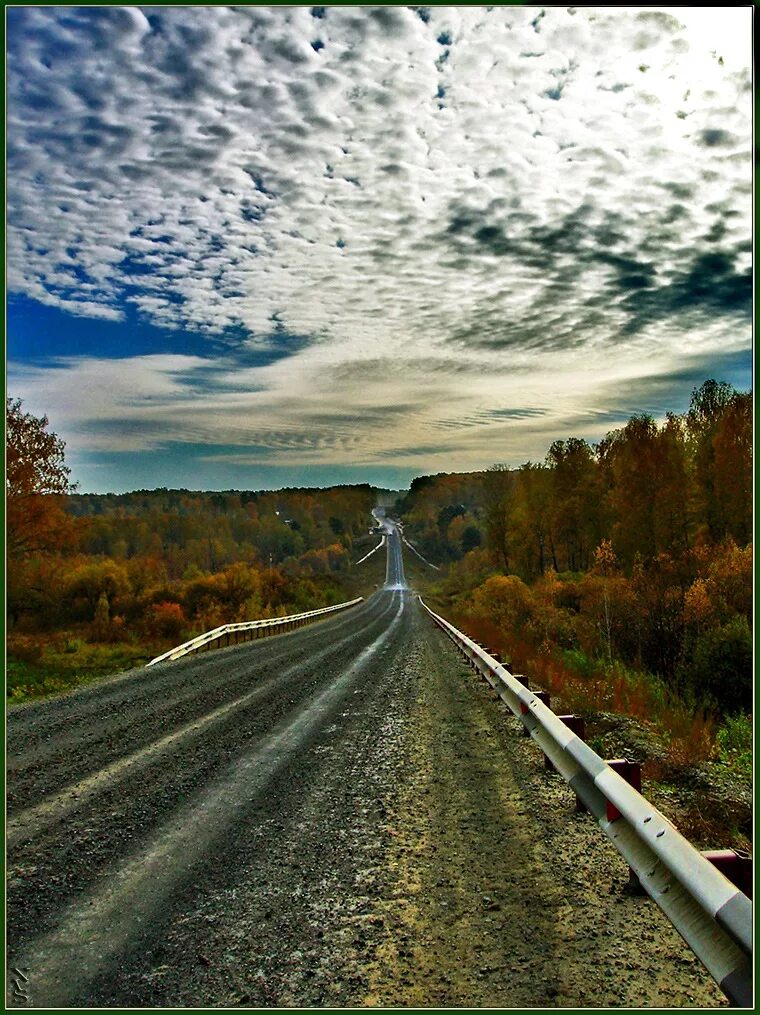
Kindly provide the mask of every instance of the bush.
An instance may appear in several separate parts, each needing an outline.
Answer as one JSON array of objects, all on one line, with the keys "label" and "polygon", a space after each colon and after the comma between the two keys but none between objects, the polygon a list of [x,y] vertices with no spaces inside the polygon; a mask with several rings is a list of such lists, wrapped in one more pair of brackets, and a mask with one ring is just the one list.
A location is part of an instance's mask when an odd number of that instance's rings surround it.
[{"label": "bush", "polygon": [[186,620],[181,606],[175,602],[164,601],[152,604],[146,613],[145,622],[146,630],[152,635],[169,639],[180,639],[186,625]]},{"label": "bush", "polygon": [[696,696],[704,695],[717,705],[722,712],[729,714],[747,711],[752,708],[752,638],[749,626],[745,617],[737,616],[724,625],[704,631],[696,640],[691,662],[685,673],[687,685]]},{"label": "bush", "polygon": [[23,638],[17,637],[12,637],[8,639],[8,655],[18,661],[24,663],[35,665],[39,663],[42,657],[43,651],[43,647],[42,643],[35,639],[27,637]]},{"label": "bush", "polygon": [[718,756],[721,763],[747,778],[751,778],[753,773],[752,759],[753,733],[752,719],[750,715],[741,714],[731,718],[727,718],[719,730],[716,737],[718,749]]},{"label": "bush", "polygon": [[582,651],[578,649],[570,649],[562,652],[561,656],[564,662],[573,673],[584,679],[591,679],[595,674],[595,663]]},{"label": "bush", "polygon": [[514,575],[505,576],[499,575],[490,578],[473,593],[474,611],[485,617],[503,628],[517,630],[527,624],[531,617],[533,610],[532,596],[530,590],[520,578]]}]

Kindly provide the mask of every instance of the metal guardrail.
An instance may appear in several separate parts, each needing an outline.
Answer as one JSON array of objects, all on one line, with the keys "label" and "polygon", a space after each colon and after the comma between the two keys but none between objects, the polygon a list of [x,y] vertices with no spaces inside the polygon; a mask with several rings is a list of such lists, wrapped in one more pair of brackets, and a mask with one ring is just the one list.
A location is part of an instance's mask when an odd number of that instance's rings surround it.
[{"label": "metal guardrail", "polygon": [[404,537],[403,532],[401,537],[405,545],[412,550],[415,555],[426,564],[437,571],[440,571],[440,567],[437,566],[426,560],[412,544]]},{"label": "metal guardrail", "polygon": [[236,636],[236,641],[241,633],[255,632],[257,636],[261,633],[265,633],[266,629],[280,627],[287,630],[300,626],[319,616],[347,609],[363,601],[363,596],[351,601],[295,615],[249,622],[233,623],[221,626],[186,642],[158,656],[146,664],[146,668],[163,661],[175,660],[191,652],[199,650],[219,639],[227,637],[229,645],[232,634]]},{"label": "metal guardrail", "polygon": [[359,560],[355,562],[354,566],[357,566],[365,561],[372,555],[380,549],[385,546],[386,542],[386,537],[384,534],[381,540],[371,551],[364,556]]},{"label": "metal guardrail", "polygon": [[675,826],[571,730],[558,716],[493,656],[428,607],[419,596],[422,606],[503,700],[593,816],[647,891],[734,1005],[751,1008],[753,1003],[752,954],[752,902],[676,830]]}]

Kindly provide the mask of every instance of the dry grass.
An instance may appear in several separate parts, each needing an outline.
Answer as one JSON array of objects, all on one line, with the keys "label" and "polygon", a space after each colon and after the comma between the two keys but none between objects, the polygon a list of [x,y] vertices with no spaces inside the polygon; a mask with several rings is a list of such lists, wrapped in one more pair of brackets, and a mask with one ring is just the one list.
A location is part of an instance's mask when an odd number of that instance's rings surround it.
[{"label": "dry grass", "polygon": [[609,666],[584,660],[584,672],[567,662],[566,655],[547,642],[536,648],[526,640],[502,630],[494,623],[478,615],[463,614],[453,618],[452,622],[475,640],[498,652],[504,660],[509,660],[514,671],[525,674],[559,700],[564,708],[582,713],[597,712],[611,712],[656,724],[666,737],[668,758],[674,766],[683,767],[716,757],[716,721],[703,711],[690,708],[674,695],[668,692],[657,679],[615,663]]}]

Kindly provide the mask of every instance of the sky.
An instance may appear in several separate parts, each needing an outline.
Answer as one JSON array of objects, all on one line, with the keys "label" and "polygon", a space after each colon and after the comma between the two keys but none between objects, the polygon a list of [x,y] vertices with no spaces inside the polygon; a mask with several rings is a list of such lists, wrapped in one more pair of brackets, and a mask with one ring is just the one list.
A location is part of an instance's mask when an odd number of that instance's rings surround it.
[{"label": "sky", "polygon": [[749,390],[752,370],[751,8],[498,6],[488,7],[7,7],[7,390],[67,441],[66,459],[83,492],[119,492],[136,488],[247,489],[362,482],[399,489],[417,475],[542,460],[552,440],[574,436],[596,441],[637,413],[683,412],[693,389],[710,376]]}]

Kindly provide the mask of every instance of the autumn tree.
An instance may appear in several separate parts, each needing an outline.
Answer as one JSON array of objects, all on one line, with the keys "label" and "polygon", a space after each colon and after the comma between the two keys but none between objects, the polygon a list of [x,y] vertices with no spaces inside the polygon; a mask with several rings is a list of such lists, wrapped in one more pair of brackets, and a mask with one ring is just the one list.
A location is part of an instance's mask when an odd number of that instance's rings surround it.
[{"label": "autumn tree", "polygon": [[96,618],[99,604],[104,599],[108,616],[117,600],[124,600],[131,591],[128,574],[125,567],[119,562],[106,558],[95,558],[81,564],[68,572],[65,581],[65,591],[67,607],[75,620],[91,620]]},{"label": "autumn tree", "polygon": [[742,547],[752,540],[752,398],[751,393],[737,393],[732,396],[716,425],[712,440],[714,479],[713,493],[721,523],[722,534],[732,536]]},{"label": "autumn tree", "polygon": [[682,418],[669,413],[658,434],[657,444],[656,469],[657,495],[654,524],[655,528],[655,539],[658,550],[668,552],[678,557],[685,557],[690,547],[689,519],[688,506],[691,499],[692,478],[689,470],[685,430]]},{"label": "autumn tree", "polygon": [[709,379],[692,392],[690,407],[686,415],[686,423],[691,446],[697,495],[696,502],[698,516],[712,542],[719,542],[726,534],[726,520],[724,516],[724,504],[716,469],[716,452],[715,443],[721,419],[738,394],[730,384]]},{"label": "autumn tree", "polygon": [[69,480],[70,471],[64,460],[64,441],[56,434],[48,430],[48,416],[37,417],[22,411],[22,400],[8,398],[6,413],[6,483],[7,505],[7,547],[9,557],[22,557],[34,552],[58,548],[68,529],[67,519],[57,498],[75,489]]},{"label": "autumn tree", "polygon": [[486,471],[483,478],[483,500],[486,535],[488,548],[494,560],[507,573],[510,568],[510,514],[514,485],[514,479],[507,466],[497,463]]},{"label": "autumn tree", "polygon": [[621,558],[629,569],[637,553],[647,562],[661,552],[680,558],[688,548],[687,496],[689,487],[684,436],[680,421],[671,415],[661,429],[650,415],[634,415],[623,429],[610,433],[599,448],[610,483],[609,500],[614,518],[613,542]]},{"label": "autumn tree", "polygon": [[552,477],[549,469],[545,465],[528,462],[521,466],[516,475],[516,486],[512,516],[516,549],[519,559],[519,570],[523,577],[535,578],[544,574],[548,566],[556,567],[556,556],[551,528],[551,513]]},{"label": "autumn tree", "polygon": [[593,450],[585,440],[577,438],[552,442],[545,462],[552,471],[551,527],[555,536],[557,552],[562,548],[564,568],[571,571],[584,570],[590,566],[593,552],[602,537],[601,511],[602,507],[601,487]]}]

